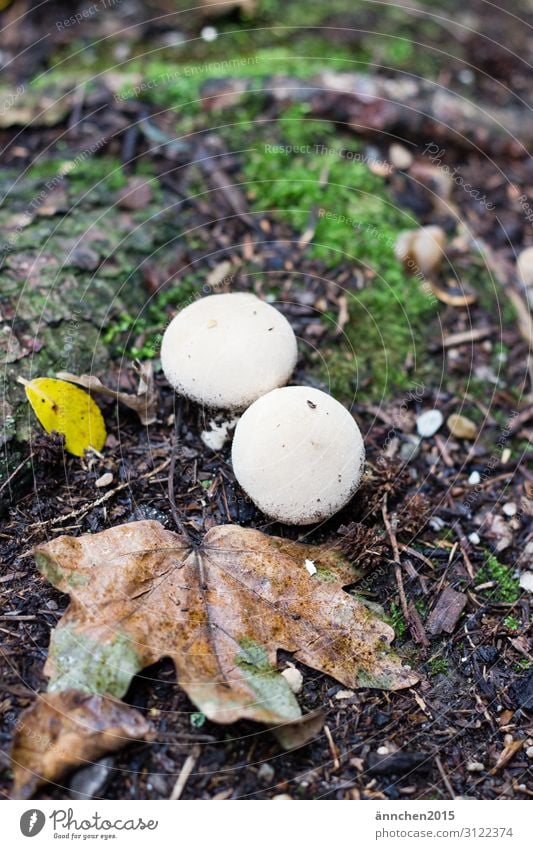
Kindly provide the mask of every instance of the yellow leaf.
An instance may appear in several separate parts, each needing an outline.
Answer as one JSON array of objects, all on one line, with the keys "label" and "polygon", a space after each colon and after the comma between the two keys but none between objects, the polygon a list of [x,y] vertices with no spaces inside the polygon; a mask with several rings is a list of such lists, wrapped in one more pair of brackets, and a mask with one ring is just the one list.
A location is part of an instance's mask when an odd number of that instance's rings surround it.
[{"label": "yellow leaf", "polygon": [[20,382],[24,384],[27,397],[38,419],[47,433],[55,431],[65,436],[65,447],[68,452],[77,456],[82,456],[89,447],[101,452],[107,437],[104,420],[101,411],[89,394],[78,387],[65,381],[49,378],[36,378],[29,382],[19,378]]}]

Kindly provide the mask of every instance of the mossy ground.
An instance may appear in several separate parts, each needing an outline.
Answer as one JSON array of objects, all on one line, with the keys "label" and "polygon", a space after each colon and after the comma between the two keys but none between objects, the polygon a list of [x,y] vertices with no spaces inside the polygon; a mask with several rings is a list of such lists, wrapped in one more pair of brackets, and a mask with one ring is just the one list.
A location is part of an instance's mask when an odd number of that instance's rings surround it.
[{"label": "mossy ground", "polygon": [[[313,220],[314,234],[306,253],[332,281],[339,270],[364,271],[364,285],[358,286],[349,275],[345,288],[350,316],[341,337],[324,343],[319,355],[308,355],[307,367],[329,386],[333,394],[345,401],[353,397],[376,400],[430,381],[439,366],[426,353],[428,340],[438,327],[439,307],[415,279],[405,273],[393,252],[398,233],[419,223],[411,213],[393,202],[385,179],[368,168],[372,151],[331,123],[310,118],[306,104],[292,106],[265,120],[261,85],[275,73],[307,78],[327,66],[339,71],[372,69],[376,63],[414,67],[416,63],[410,19],[390,6],[382,11],[395,38],[378,38],[371,30],[341,39],[333,50],[328,28],[338,14],[346,14],[345,0],[334,0],[326,9],[316,4],[282,4],[275,0],[262,0],[249,28],[226,17],[219,22],[220,39],[213,44],[197,38],[175,47],[141,51],[117,65],[104,55],[105,41],[97,44],[71,43],[55,68],[40,76],[28,87],[32,92],[87,76],[86,63],[94,74],[111,66],[124,79],[116,95],[175,113],[175,136],[185,141],[215,127],[230,151],[238,151],[239,169],[234,178],[245,193],[256,216],[269,216],[291,227],[296,241]],[[104,331],[95,338],[89,327],[90,344],[106,348],[114,356],[157,358],[159,339],[170,315],[202,287],[202,263],[147,301],[124,304],[115,291],[131,291],[141,254],[149,255],[157,243],[161,258],[177,236],[195,251],[208,248],[206,233],[186,234],[190,211],[180,210],[178,231],[160,211],[168,200],[158,182],[153,161],[141,155],[133,164],[133,171],[151,179],[154,195],[151,208],[133,216],[139,224],[130,233],[118,233],[100,246],[113,258],[96,275],[114,303],[114,323],[94,322]],[[45,157],[36,159],[23,177],[18,197],[22,210],[42,184],[65,172],[70,197],[76,200],[75,214],[68,214],[65,227],[41,219],[21,233],[19,247],[45,243],[60,256],[62,235],[82,235],[90,225],[84,211],[94,220],[95,205],[102,204],[101,228],[115,230],[109,198],[126,184],[122,162],[104,150],[78,162],[62,140]],[[200,106],[201,88],[209,78],[237,77],[257,78],[258,86],[235,106],[209,113]],[[481,260],[467,272],[486,303],[493,302]],[[190,194],[206,192],[203,176],[191,167]],[[421,26],[429,40],[438,36],[439,23],[428,14]],[[475,397],[486,395],[486,382],[473,376],[466,389]],[[38,370],[49,374],[58,357],[36,359]],[[358,15],[368,12],[368,4],[355,3],[353,12]],[[324,315],[333,330],[337,315]],[[95,77],[87,82],[88,93],[96,84]],[[140,91],[137,80],[151,83]],[[228,60],[220,61],[222,43]],[[429,11],[438,4],[426,2]],[[504,311],[504,322],[513,317]]]},{"label": "mossy ground", "polygon": [[[393,6],[376,8],[356,1],[347,18],[346,0],[333,0],[328,5],[260,0],[248,27],[246,13],[217,19],[218,39],[210,43],[198,38],[148,50],[133,41],[131,58],[119,62],[110,58],[108,40],[73,40],[55,56],[54,68],[35,79],[32,90],[62,85],[65,79],[85,81],[88,94],[96,84],[98,73],[111,70],[124,78],[117,96],[145,101],[148,106],[174,112],[176,137],[185,140],[215,126],[230,150],[240,150],[240,173],[236,175],[257,214],[269,215],[290,225],[297,240],[314,214],[319,215],[309,253],[333,279],[337,268],[362,267],[368,271],[364,288],[347,287],[349,319],[341,339],[329,344],[307,365],[343,400],[353,397],[378,399],[426,381],[431,369],[424,354],[426,342],[439,313],[434,301],[403,271],[392,250],[400,230],[418,225],[411,214],[394,205],[384,179],[370,171],[364,150],[353,136],[343,137],[331,122],[310,120],[305,106],[290,107],[269,121],[258,121],[265,107],[260,85],[275,73],[307,78],[327,67],[337,71],[371,71],[377,66],[415,69],[423,77],[436,72],[444,60],[437,50],[416,51],[416,37],[437,46],[442,27],[433,15],[442,12],[442,4],[425,2],[428,12],[414,21]],[[183,305],[201,280],[187,274],[139,310],[122,310],[116,323],[105,331],[104,343],[129,356],[155,357],[158,339],[172,309]],[[101,152],[75,167],[68,180],[79,196],[103,197],[125,184],[120,164]],[[258,80],[257,90],[230,109],[208,114],[200,105],[200,91],[206,80],[215,77],[246,77]],[[38,160],[27,174],[29,183],[54,177],[68,162],[68,151],[58,147],[56,159]],[[274,144],[311,148],[308,154],[278,153],[268,148]],[[121,258],[125,275],[133,270],[126,251]],[[192,176],[190,190],[202,192],[206,186]],[[141,159],[135,163],[136,173],[145,173],[148,166]],[[187,37],[188,17],[176,19]],[[180,226],[186,231],[187,212],[180,215]],[[340,15],[344,31],[335,30]],[[333,325],[336,316],[325,316]],[[192,235],[183,239],[192,245]]]},{"label": "mossy ground", "polygon": [[488,595],[492,601],[501,602],[510,604],[516,601],[520,594],[520,588],[518,580],[514,575],[511,567],[501,563],[494,554],[487,552],[486,560],[484,565],[477,573],[476,579],[479,584],[494,582],[496,586],[485,590],[485,595]]}]

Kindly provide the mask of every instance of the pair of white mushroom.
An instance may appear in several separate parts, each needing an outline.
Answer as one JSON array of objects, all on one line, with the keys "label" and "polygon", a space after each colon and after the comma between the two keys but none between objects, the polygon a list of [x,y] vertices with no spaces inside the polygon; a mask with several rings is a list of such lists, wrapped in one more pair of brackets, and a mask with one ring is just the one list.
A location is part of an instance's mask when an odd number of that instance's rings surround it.
[{"label": "pair of white mushroom", "polygon": [[330,517],[347,503],[359,485],[364,465],[364,447],[360,430],[348,410],[326,393],[306,386],[286,386],[298,359],[296,338],[290,324],[280,312],[251,293],[231,293],[205,297],[186,307],[169,324],[162,341],[161,360],[166,378],[179,394],[208,407],[244,412],[237,424],[232,445],[232,462],[237,481],[255,504],[269,517],[290,524],[308,524]]}]

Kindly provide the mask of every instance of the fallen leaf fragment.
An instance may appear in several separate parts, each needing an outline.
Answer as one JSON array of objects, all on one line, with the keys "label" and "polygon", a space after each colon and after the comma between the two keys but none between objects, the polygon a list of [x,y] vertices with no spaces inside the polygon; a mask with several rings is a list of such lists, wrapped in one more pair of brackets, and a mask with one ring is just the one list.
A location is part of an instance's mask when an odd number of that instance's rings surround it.
[{"label": "fallen leaf fragment", "polygon": [[[276,669],[277,649],[293,652],[295,659],[333,677],[349,688],[367,686],[391,690],[412,686],[419,678],[388,648],[395,632],[361,601],[342,589],[358,575],[336,550],[270,537],[258,531],[231,525],[210,528],[200,547],[191,548],[181,535],[167,530],[157,521],[139,521],[79,537],[62,536],[36,548],[35,555],[39,570],[58,588],[71,595],[70,606],[52,634],[45,672],[50,679],[49,690],[58,696],[71,689],[123,697],[134,674],[163,657],[172,658],[180,685],[197,707],[211,720],[224,724],[245,718],[268,724],[285,748],[304,744],[319,731],[324,718],[318,713],[304,715],[285,677]],[[307,558],[316,563],[317,573],[312,581],[300,567]],[[39,765],[33,762],[32,769],[39,774]]]},{"label": "fallen leaf fragment", "polygon": [[455,591],[452,587],[448,587],[443,590],[430,614],[426,623],[426,628],[429,634],[433,636],[445,632],[449,634],[453,633],[459,619],[468,600],[466,594]]},{"label": "fallen leaf fragment", "polygon": [[94,375],[84,375],[78,376],[68,372],[59,372],[56,376],[62,380],[82,386],[92,392],[98,393],[107,397],[113,398],[137,413],[142,424],[146,426],[154,423],[157,418],[158,396],[154,383],[153,372],[153,365],[149,362],[135,364],[139,381],[137,394],[133,394],[107,387]]},{"label": "fallen leaf fragment", "polygon": [[120,749],[131,740],[146,739],[149,735],[149,726],[141,713],[122,702],[107,696],[92,694],[71,689],[56,693],[41,694],[33,705],[22,714],[18,722],[12,752],[13,783],[12,797],[17,799],[30,798],[40,784],[59,779],[75,766],[89,764],[104,753]]},{"label": "fallen leaf fragment", "polygon": [[101,452],[107,435],[102,413],[90,395],[79,388],[65,381],[51,378],[36,378],[30,381],[18,378],[25,388],[26,395],[38,419],[47,433],[56,432],[65,436],[65,450],[76,456],[82,456],[89,447]]},{"label": "fallen leaf fragment", "polygon": [[511,760],[514,756],[523,746],[523,740],[513,740],[506,745],[500,754],[494,767],[490,770],[490,774],[494,775]]},{"label": "fallen leaf fragment", "polygon": [[477,296],[474,292],[466,290],[462,285],[444,288],[431,281],[430,288],[434,295],[442,302],[448,305],[456,307],[465,307],[477,303]]}]

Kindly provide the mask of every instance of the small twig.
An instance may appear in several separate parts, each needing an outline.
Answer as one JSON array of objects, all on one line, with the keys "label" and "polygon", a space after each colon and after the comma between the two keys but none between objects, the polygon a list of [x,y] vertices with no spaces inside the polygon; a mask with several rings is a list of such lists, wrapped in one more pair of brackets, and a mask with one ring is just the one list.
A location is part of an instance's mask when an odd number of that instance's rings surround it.
[{"label": "small twig", "polygon": [[481,328],[473,328],[469,330],[455,333],[442,338],[442,346],[445,348],[454,347],[475,342],[481,341],[494,333],[494,328],[490,327],[485,327]]},{"label": "small twig", "polygon": [[382,511],[383,519],[389,538],[393,553],[393,558],[395,566],[395,576],[402,610],[405,621],[410,627],[412,633],[415,629],[411,628],[411,619],[407,601],[403,584],[399,549],[397,539],[388,514],[387,505],[387,494],[383,496]]},{"label": "small twig", "polygon": [[435,570],[433,563],[424,555],[420,552],[413,548],[407,545],[402,545],[402,551],[418,559],[425,564],[433,571]]},{"label": "small twig", "polygon": [[170,796],[170,800],[178,800],[180,799],[187,782],[201,754],[201,749],[199,745],[195,745],[183,764],[180,773]]},{"label": "small twig", "polygon": [[406,623],[415,642],[425,646],[429,645],[425,630],[417,611],[414,607],[408,604],[403,583],[402,569],[399,548],[395,532],[389,517],[387,507],[387,494],[383,496],[382,511],[383,519],[390,540],[395,568],[395,577],[403,615]]},{"label": "small twig", "polygon": [[385,493],[382,504],[382,514],[384,522],[389,538],[393,552],[393,558],[395,563],[400,563],[400,557],[398,543],[388,514],[387,501],[387,494]]},{"label": "small twig", "polygon": [[332,757],[333,761],[333,766],[335,770],[339,769],[340,767],[339,753],[336,745],[334,741],[330,730],[327,724],[324,726],[324,730],[328,743]]},{"label": "small twig", "polygon": [[31,452],[29,456],[22,461],[10,475],[7,479],[0,487],[0,494],[5,489],[29,461],[35,456],[35,452]]},{"label": "small twig", "polygon": [[455,800],[456,796],[450,781],[445,771],[439,756],[437,755],[435,758],[435,762],[442,779],[451,798]]},{"label": "small twig", "polygon": [[522,426],[527,423],[531,419],[533,419],[533,405],[531,405],[525,409],[521,412],[515,416],[512,422],[509,427],[509,432],[513,434],[520,430]]},{"label": "small twig", "polygon": [[177,458],[177,450],[179,438],[179,429],[181,424],[183,412],[183,399],[179,398],[177,405],[174,427],[174,434],[171,451],[170,467],[168,477],[168,498],[170,505],[172,517],[177,528],[187,541],[192,545],[192,541],[189,534],[179,513],[175,500],[175,495],[174,480]]}]

